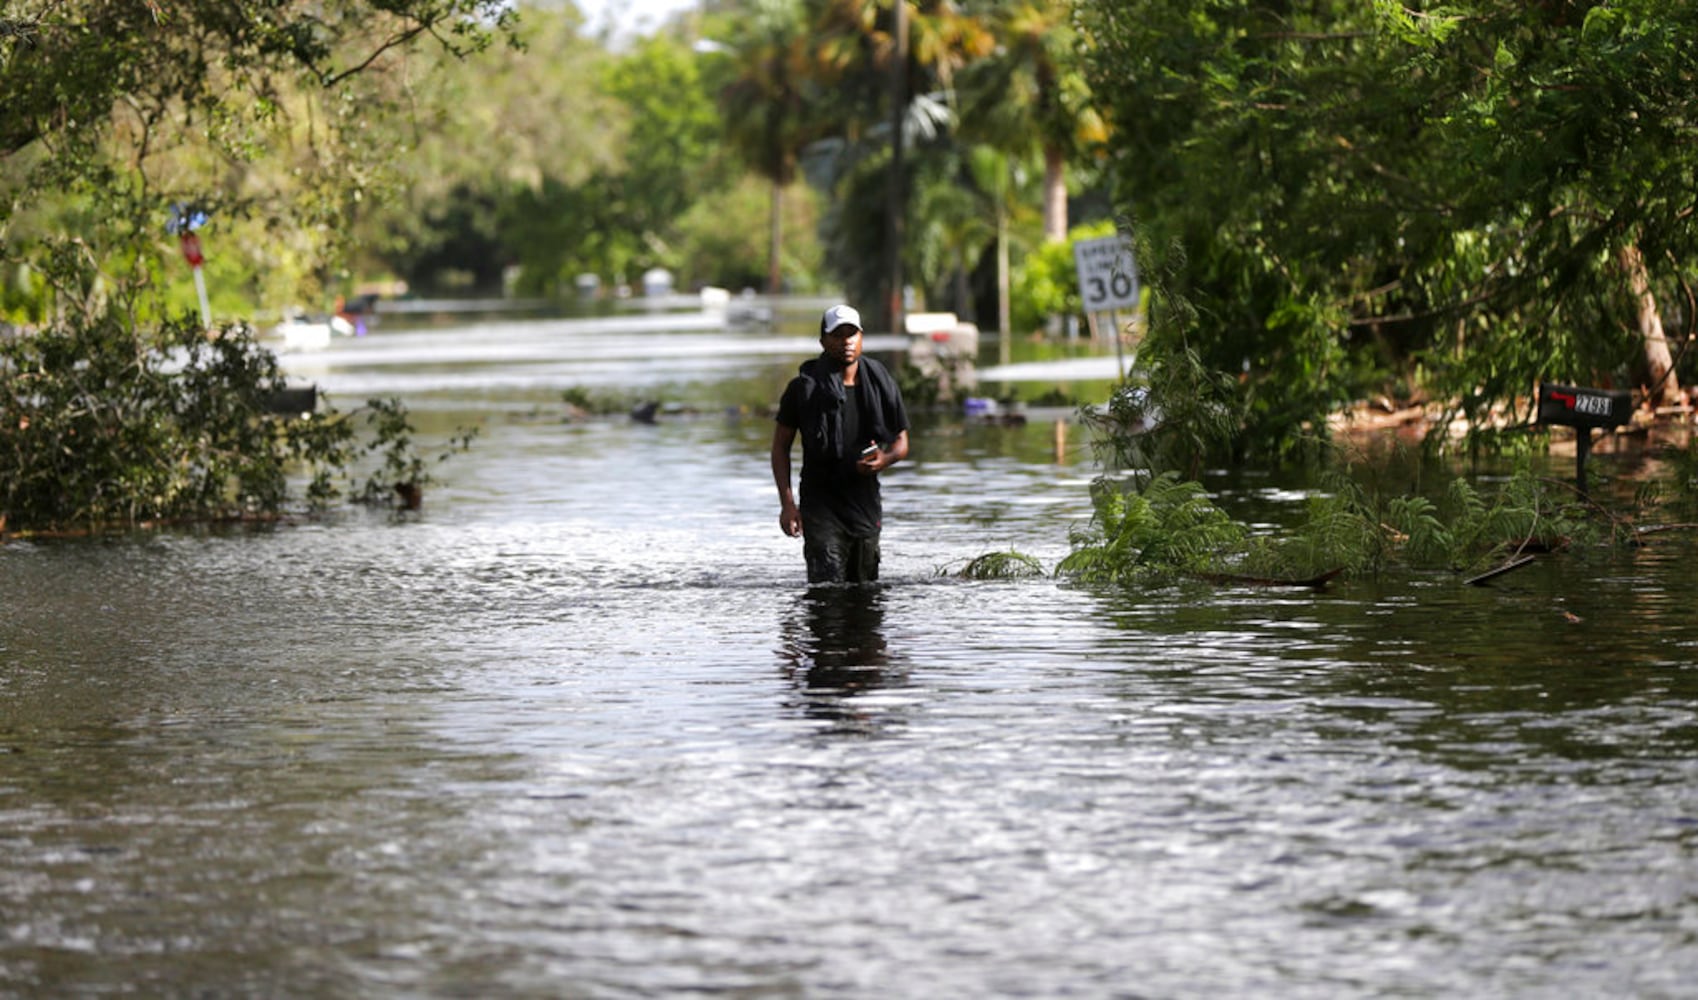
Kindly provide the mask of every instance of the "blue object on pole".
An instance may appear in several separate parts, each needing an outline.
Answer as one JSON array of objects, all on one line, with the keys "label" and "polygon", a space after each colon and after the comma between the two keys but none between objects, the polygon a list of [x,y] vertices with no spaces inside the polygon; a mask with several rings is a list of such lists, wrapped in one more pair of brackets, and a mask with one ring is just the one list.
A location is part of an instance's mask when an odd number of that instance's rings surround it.
[{"label": "blue object on pole", "polygon": [[180,202],[175,202],[169,207],[166,229],[174,235],[180,235],[197,230],[207,224],[209,217],[206,211],[198,207]]}]

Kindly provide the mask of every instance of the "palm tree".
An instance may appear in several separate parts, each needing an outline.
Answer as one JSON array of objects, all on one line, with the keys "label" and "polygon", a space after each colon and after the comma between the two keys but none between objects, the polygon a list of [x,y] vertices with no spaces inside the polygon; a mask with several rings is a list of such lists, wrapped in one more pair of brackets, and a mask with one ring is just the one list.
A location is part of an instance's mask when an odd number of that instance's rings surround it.
[{"label": "palm tree", "polygon": [[803,7],[798,0],[756,0],[736,37],[725,43],[697,43],[698,51],[713,51],[723,44],[736,62],[735,76],[720,94],[720,104],[730,139],[750,166],[771,183],[768,292],[776,295],[782,288],[783,192],[796,178],[799,151],[817,129],[811,112],[814,72]]},{"label": "palm tree", "polygon": [[1044,231],[1047,241],[1065,241],[1068,229],[1066,172],[1069,161],[1107,138],[1105,121],[1093,105],[1091,92],[1084,74],[1079,34],[1072,25],[1072,0],[1016,0],[997,7],[991,18],[998,45],[992,57],[975,63],[962,85],[962,130],[1011,153],[1024,153],[1035,143],[1044,158]]},{"label": "palm tree", "polygon": [[822,64],[840,85],[839,94],[845,137],[852,142],[887,135],[891,153],[888,163],[885,242],[887,320],[893,330],[901,325],[904,260],[909,203],[907,149],[914,132],[933,128],[942,116],[937,111],[953,99],[953,76],[964,66],[990,52],[994,41],[979,21],[964,14],[951,0],[825,0],[817,22]]},{"label": "palm tree", "polygon": [[953,142],[929,156],[914,193],[914,210],[918,231],[908,245],[910,254],[915,258],[929,287],[941,289],[944,276],[950,278],[952,286],[947,292],[953,312],[974,320],[968,278],[987,247],[997,246],[999,273],[1006,264],[1011,208],[1018,207],[1011,190],[1011,175],[1005,153],[983,144],[969,145]]}]

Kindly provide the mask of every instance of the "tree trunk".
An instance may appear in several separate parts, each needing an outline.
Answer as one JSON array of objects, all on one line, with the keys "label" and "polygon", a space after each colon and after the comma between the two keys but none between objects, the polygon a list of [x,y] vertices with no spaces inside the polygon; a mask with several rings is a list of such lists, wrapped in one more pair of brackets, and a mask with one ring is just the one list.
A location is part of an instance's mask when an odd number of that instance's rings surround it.
[{"label": "tree trunk", "polygon": [[962,320],[974,321],[972,298],[969,283],[969,271],[964,250],[958,246],[954,251],[955,263],[954,292],[956,313]]},{"label": "tree trunk", "polygon": [[998,299],[997,306],[998,313],[997,318],[999,337],[999,362],[1005,365],[1011,363],[1011,317],[1010,262],[1006,201],[1005,196],[999,191],[997,207],[996,258]]},{"label": "tree trunk", "polygon": [[1649,386],[1651,400],[1658,405],[1672,405],[1679,397],[1680,387],[1673,371],[1673,362],[1642,254],[1636,246],[1628,244],[1618,250],[1618,261],[1627,276],[1636,307],[1638,329],[1643,340],[1650,381]]},{"label": "tree trunk", "polygon": [[891,333],[905,333],[903,248],[905,244],[904,138],[903,133],[907,110],[906,74],[908,67],[909,41],[905,1],[894,3],[894,51],[891,64],[890,92],[892,135],[892,154],[887,196],[887,265],[889,269],[885,320]]},{"label": "tree trunk", "polygon": [[771,192],[769,241],[768,294],[776,296],[782,292],[782,226],[784,185],[779,181],[774,179]]},{"label": "tree trunk", "polygon": [[1044,151],[1045,167],[1044,190],[1044,235],[1046,242],[1062,242],[1067,238],[1068,222],[1066,178],[1066,161],[1063,152],[1058,147],[1046,146]]}]

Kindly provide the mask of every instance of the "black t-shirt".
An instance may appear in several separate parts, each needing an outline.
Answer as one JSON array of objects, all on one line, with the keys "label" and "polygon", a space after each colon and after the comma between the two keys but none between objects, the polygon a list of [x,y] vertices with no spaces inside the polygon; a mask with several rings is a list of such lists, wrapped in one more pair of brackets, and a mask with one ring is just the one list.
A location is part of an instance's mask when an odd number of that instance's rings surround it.
[{"label": "black t-shirt", "polygon": [[[863,449],[871,442],[871,434],[861,429],[874,423],[865,413],[873,405],[868,397],[865,367],[870,359],[862,359],[863,373],[854,386],[846,386],[843,420],[844,455],[827,454],[811,434],[801,433],[803,452],[799,504],[805,514],[810,509],[827,508],[851,533],[868,533],[879,530],[883,516],[878,476],[863,476],[854,469]],[[789,383],[779,405],[776,421],[788,427],[803,429],[810,418],[805,411],[808,376],[798,376]],[[887,402],[887,427],[894,418],[893,432],[908,429],[905,410],[899,397]]]}]

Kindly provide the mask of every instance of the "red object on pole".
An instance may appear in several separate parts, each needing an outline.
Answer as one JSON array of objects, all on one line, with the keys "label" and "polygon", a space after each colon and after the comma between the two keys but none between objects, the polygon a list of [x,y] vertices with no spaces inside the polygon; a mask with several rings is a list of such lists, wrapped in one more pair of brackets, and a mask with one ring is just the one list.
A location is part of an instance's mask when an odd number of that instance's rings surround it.
[{"label": "red object on pole", "polygon": [[199,239],[193,232],[186,232],[181,235],[180,240],[182,252],[187,262],[193,267],[200,267],[204,261],[204,257]]}]

